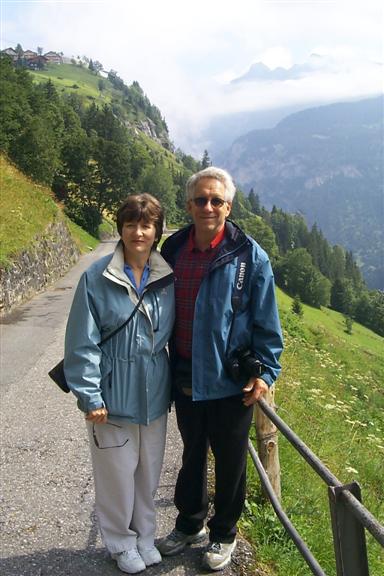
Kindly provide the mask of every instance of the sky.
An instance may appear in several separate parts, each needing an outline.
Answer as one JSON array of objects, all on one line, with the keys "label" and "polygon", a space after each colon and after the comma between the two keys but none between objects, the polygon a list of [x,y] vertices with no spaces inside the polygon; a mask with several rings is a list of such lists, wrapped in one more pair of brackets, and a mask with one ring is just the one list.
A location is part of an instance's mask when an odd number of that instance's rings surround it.
[{"label": "sky", "polygon": [[[81,1],[25,0],[0,0],[1,31],[1,49],[20,43],[24,49],[36,50],[39,45],[45,52],[51,50],[61,52],[68,56],[85,56],[101,62],[105,70],[114,69],[127,85],[137,80],[152,103],[159,108],[167,123],[172,141],[186,152],[198,155],[206,144],[206,129],[212,118],[250,110],[266,110],[298,104],[309,105],[369,96],[383,92],[384,34],[384,0],[85,0]],[[246,73],[253,63],[262,62],[272,69],[281,66],[286,68],[309,61],[312,54],[323,56],[325,66],[304,78],[282,82],[230,82]]]}]

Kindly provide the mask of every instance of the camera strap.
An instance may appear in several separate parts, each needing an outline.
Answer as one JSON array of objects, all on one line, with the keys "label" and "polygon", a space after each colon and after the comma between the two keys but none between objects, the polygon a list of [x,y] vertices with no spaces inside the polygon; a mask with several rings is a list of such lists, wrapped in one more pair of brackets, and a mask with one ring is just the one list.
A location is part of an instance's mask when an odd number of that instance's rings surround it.
[{"label": "camera strap", "polygon": [[237,313],[240,308],[243,294],[245,286],[246,275],[249,264],[248,256],[249,248],[248,246],[238,255],[237,267],[236,271],[235,282],[233,291],[231,301],[233,313],[226,349],[226,356],[228,355],[228,351],[230,347],[231,338],[234,324]]}]

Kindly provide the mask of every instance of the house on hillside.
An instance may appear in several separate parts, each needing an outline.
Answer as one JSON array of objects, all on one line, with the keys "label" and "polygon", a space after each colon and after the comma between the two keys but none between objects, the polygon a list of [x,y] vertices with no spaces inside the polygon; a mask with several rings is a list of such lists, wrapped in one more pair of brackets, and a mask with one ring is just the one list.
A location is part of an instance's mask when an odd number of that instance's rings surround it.
[{"label": "house on hillside", "polygon": [[48,59],[44,56],[40,55],[35,56],[37,57],[30,58],[26,60],[26,65],[28,69],[35,70],[41,70],[45,68],[48,63]]},{"label": "house on hillside", "polygon": [[61,55],[56,52],[52,51],[50,51],[45,54],[44,55],[44,56],[50,64],[51,63],[57,64],[61,64],[63,63],[63,59]]},{"label": "house on hillside", "polygon": [[27,61],[38,56],[39,55],[35,52],[30,50],[27,50],[23,52],[22,57],[25,61]]},{"label": "house on hillside", "polygon": [[13,62],[16,62],[18,58],[18,54],[13,48],[9,47],[1,51],[2,54],[6,54],[7,55],[11,58]]}]

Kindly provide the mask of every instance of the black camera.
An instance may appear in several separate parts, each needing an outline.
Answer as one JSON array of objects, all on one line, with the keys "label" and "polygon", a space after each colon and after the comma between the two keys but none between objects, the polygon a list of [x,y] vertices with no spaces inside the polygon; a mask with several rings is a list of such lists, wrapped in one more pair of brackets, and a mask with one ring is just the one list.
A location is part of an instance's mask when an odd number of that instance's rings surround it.
[{"label": "black camera", "polygon": [[238,348],[231,354],[227,360],[226,365],[227,370],[232,379],[236,381],[243,380],[247,380],[252,377],[258,377],[265,371],[265,367],[253,354],[249,349],[242,348]]}]

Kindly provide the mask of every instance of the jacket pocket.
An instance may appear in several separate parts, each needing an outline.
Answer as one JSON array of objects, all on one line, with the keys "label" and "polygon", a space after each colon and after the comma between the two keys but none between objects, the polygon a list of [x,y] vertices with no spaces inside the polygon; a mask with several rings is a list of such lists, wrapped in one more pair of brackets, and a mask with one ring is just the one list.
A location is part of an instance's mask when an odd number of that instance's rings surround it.
[{"label": "jacket pocket", "polygon": [[112,385],[112,362],[110,358],[104,355],[103,354],[100,365],[101,379],[100,386],[104,397],[104,391],[110,389]]}]

